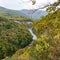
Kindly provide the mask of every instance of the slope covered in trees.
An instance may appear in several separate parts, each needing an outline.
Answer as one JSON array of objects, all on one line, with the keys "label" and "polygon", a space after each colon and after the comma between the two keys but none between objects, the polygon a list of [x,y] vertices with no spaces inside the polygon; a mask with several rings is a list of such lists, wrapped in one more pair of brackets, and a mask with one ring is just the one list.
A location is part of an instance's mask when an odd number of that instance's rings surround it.
[{"label": "slope covered in trees", "polygon": [[30,33],[27,29],[27,27],[23,24],[19,24],[7,19],[3,17],[0,17],[0,60],[8,56],[12,56],[17,50],[26,46],[30,44],[32,40],[32,37]]},{"label": "slope covered in trees", "polygon": [[21,49],[14,54],[11,58],[11,60],[60,60],[60,9],[55,12],[51,14],[46,15],[48,16],[43,17],[40,19],[38,20],[40,21],[34,22],[33,26],[33,30],[34,29],[36,34],[38,38],[36,41],[33,41],[31,46],[29,47],[27,47],[23,49]]}]

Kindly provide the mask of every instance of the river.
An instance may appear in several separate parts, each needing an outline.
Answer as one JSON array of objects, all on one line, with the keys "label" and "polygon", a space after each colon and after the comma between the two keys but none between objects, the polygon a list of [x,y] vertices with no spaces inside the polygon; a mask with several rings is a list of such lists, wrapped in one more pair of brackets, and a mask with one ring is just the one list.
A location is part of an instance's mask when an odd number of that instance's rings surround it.
[{"label": "river", "polygon": [[33,38],[31,39],[36,40],[37,40],[37,36],[33,33],[32,28],[28,28],[28,29],[31,34]]},{"label": "river", "polygon": [[[28,26],[28,30],[31,34],[33,38],[31,39],[36,40],[37,40],[37,36],[33,33],[32,27],[29,28]],[[15,22],[20,24],[20,22],[18,21],[13,21]]]}]

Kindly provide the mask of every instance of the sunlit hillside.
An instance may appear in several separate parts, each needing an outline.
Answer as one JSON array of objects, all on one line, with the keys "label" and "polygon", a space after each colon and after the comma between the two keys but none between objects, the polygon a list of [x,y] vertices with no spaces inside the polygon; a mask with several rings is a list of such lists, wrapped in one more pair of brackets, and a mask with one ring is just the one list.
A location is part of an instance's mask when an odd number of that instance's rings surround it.
[{"label": "sunlit hillside", "polygon": [[[34,40],[30,47],[27,47],[23,49],[18,50],[11,58],[13,60],[60,60],[60,10],[59,10],[57,11],[56,12],[52,14],[48,14],[47,16],[41,18],[39,21],[35,22],[34,21],[33,27],[35,30],[36,34],[38,38],[35,42]],[[52,16],[52,17],[51,18],[51,16]]]},{"label": "sunlit hillside", "polygon": [[48,0],[50,1],[46,0],[0,0],[0,60],[60,60],[60,0]]}]

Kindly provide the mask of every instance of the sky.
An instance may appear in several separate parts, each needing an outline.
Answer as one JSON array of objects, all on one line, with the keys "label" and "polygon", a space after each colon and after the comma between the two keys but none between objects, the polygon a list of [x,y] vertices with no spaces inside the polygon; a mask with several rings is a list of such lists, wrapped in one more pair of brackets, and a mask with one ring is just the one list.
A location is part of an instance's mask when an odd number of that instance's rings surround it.
[{"label": "sky", "polygon": [[26,9],[35,9],[41,7],[42,7],[47,4],[51,3],[51,4],[55,2],[56,1],[58,0],[36,0],[36,4],[34,5],[32,5],[32,2],[28,0],[0,0],[0,6],[5,7],[9,9],[17,10]]}]

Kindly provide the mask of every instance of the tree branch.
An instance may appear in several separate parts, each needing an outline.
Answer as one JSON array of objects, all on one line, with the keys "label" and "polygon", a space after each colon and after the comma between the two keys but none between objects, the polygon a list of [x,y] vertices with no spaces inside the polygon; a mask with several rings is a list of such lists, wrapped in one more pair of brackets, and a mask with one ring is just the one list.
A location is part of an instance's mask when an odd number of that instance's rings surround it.
[{"label": "tree branch", "polygon": [[42,7],[40,7],[34,10],[32,13],[33,14],[40,9],[43,9],[50,6],[56,6],[57,7],[60,3],[60,1],[56,1],[58,2],[53,2],[55,3],[51,4],[50,3]]}]

